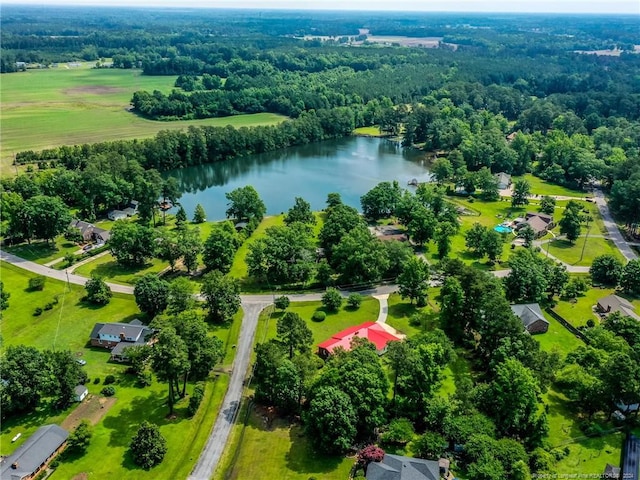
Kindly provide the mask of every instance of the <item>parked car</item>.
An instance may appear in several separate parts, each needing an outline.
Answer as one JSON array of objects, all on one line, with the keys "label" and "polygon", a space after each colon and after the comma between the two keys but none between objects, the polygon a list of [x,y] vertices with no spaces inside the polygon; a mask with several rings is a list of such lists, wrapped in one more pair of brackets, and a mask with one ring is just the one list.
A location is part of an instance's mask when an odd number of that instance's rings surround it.
[{"label": "parked car", "polygon": [[76,362],[79,364],[83,366],[87,364],[86,360],[82,359],[76,359]]}]

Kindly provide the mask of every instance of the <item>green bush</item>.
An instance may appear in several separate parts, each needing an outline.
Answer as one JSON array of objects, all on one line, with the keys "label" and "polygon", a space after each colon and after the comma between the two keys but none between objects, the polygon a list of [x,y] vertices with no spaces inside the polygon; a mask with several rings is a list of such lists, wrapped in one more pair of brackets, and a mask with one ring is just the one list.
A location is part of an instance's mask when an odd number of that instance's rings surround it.
[{"label": "green bush", "polygon": [[285,310],[289,307],[290,303],[290,299],[286,296],[282,296],[275,298],[274,303],[275,307],[280,310]]},{"label": "green bush", "polygon": [[354,309],[358,309],[360,306],[362,302],[362,297],[360,294],[356,293],[352,293],[348,296],[347,301],[347,306],[350,308]]},{"label": "green bush", "polygon": [[42,276],[37,276],[29,279],[28,283],[28,287],[30,291],[42,291],[44,288],[46,277]]},{"label": "green bush", "polygon": [[44,307],[44,310],[49,310],[53,309],[54,304],[51,302],[47,303]]},{"label": "green bush", "polygon": [[100,382],[100,377],[97,377],[95,378],[93,383],[95,384],[99,384]]},{"label": "green bush", "polygon": [[317,311],[313,313],[312,320],[316,322],[320,322],[324,321],[326,317],[326,313],[322,311]]},{"label": "green bush", "polygon": [[203,383],[199,381],[199,383],[195,385],[193,393],[190,398],[188,407],[187,411],[189,416],[191,417],[195,415],[204,397],[204,392],[205,388]]},{"label": "green bush", "polygon": [[36,307],[34,311],[34,316],[40,316],[42,314],[43,310],[41,307]]},{"label": "green bush", "polygon": [[115,383],[116,380],[114,376],[110,374],[106,376],[104,381],[104,385],[109,385]]},{"label": "green bush", "polygon": [[335,312],[339,310],[342,304],[343,299],[339,291],[335,288],[329,287],[326,291],[321,300],[323,305],[328,311]]},{"label": "green bush", "polygon": [[111,386],[106,386],[108,387],[104,387],[101,391],[102,394],[107,397],[113,396],[115,393],[115,388]]}]

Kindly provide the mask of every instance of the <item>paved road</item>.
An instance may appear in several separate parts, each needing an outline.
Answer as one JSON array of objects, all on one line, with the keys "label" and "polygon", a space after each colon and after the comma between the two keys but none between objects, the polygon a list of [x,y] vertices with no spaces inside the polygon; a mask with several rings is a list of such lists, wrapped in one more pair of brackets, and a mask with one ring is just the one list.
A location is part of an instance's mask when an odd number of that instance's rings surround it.
[{"label": "paved road", "polygon": [[193,470],[188,478],[190,480],[209,480],[213,474],[221,457],[237,415],[242,397],[244,382],[249,366],[252,346],[260,312],[272,302],[261,302],[247,301],[243,299],[242,304],[244,314],[229,385],[221,409],[213,426],[206,444]]},{"label": "paved road", "polygon": [[637,255],[625,240],[611,215],[605,198],[603,193],[599,188],[595,192],[595,202],[598,207],[610,237],[622,254],[627,260],[633,260],[637,258]]}]

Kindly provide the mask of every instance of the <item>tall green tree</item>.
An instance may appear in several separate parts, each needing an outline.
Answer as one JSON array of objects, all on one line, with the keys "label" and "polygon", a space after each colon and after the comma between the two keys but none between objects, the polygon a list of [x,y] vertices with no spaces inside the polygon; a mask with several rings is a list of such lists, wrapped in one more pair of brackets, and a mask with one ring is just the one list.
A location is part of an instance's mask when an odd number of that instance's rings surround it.
[{"label": "tall green tree", "polygon": [[168,384],[169,390],[168,400],[169,414],[173,414],[176,397],[180,392],[180,379],[187,374],[191,366],[189,360],[189,352],[186,342],[178,336],[174,329],[169,327],[162,330],[158,336],[152,352],[151,362],[153,370],[159,380]]},{"label": "tall green tree", "polygon": [[412,257],[405,264],[402,272],[397,280],[399,287],[399,292],[402,298],[409,298],[412,304],[415,300],[420,304],[426,304],[427,292],[429,284],[429,266],[422,258],[416,257]]},{"label": "tall green tree", "polygon": [[561,220],[559,221],[560,233],[566,236],[567,240],[572,244],[579,238],[581,231],[581,221],[580,206],[576,202],[570,201],[563,213]]},{"label": "tall green tree", "polygon": [[189,274],[198,269],[198,259],[203,250],[202,242],[200,236],[200,232],[198,228],[188,228],[184,227],[180,232],[178,237],[183,251],[183,262]]},{"label": "tall green tree", "polygon": [[202,283],[201,292],[205,299],[205,307],[208,311],[210,316],[215,322],[222,323],[230,321],[235,313],[239,310],[241,301],[240,298],[240,287],[238,281],[232,277],[224,276],[220,271],[212,271],[205,275]]},{"label": "tall green tree", "polygon": [[511,201],[512,207],[515,207],[528,204],[529,202],[528,198],[531,194],[531,187],[528,181],[523,179],[515,182],[513,188],[512,200]]},{"label": "tall green tree", "polygon": [[371,219],[375,220],[392,216],[394,214],[401,197],[402,192],[397,181],[392,182],[381,182],[368,192],[361,197],[361,204],[364,216]]},{"label": "tall green tree", "polygon": [[99,277],[94,276],[89,279],[85,285],[85,289],[87,293],[86,299],[91,303],[98,305],[107,305],[110,301],[112,294],[111,290],[104,280]]},{"label": "tall green tree", "polygon": [[278,338],[283,344],[288,351],[289,359],[293,358],[295,352],[303,353],[309,350],[313,341],[313,335],[306,323],[296,312],[287,312],[277,320],[277,334]]},{"label": "tall green tree", "polygon": [[204,243],[203,255],[202,256],[204,265],[210,270],[218,270],[225,274],[229,272],[233,263],[235,254],[241,243],[237,233],[232,223],[227,221],[215,225],[211,231],[209,236]]},{"label": "tall green tree", "polygon": [[311,204],[300,197],[296,197],[294,205],[289,210],[287,214],[284,219],[285,224],[290,225],[291,223],[298,222],[305,224],[310,224],[312,225],[316,223],[316,220],[311,209]]},{"label": "tall green tree", "polygon": [[605,254],[599,256],[594,259],[590,268],[589,272],[594,283],[607,285],[616,286],[620,280],[623,272],[623,266],[621,261],[615,256],[611,254]]},{"label": "tall green tree", "polygon": [[456,232],[455,226],[448,222],[441,222],[438,226],[436,230],[435,236],[435,240],[437,245],[438,255],[440,259],[447,257],[450,252],[451,248],[451,238]]},{"label": "tall green tree", "polygon": [[206,214],[204,209],[202,205],[201,204],[197,204],[194,211],[193,222],[193,223],[197,224],[204,223],[206,220]]},{"label": "tall green tree", "polygon": [[154,232],[151,228],[125,221],[118,221],[114,225],[111,231],[111,237],[109,241],[110,250],[118,263],[129,266],[143,265],[146,261],[154,256],[156,248],[154,241],[155,236]]},{"label": "tall green tree", "polygon": [[167,308],[170,288],[169,283],[161,279],[155,273],[149,273],[140,277],[136,282],[134,289],[134,295],[136,303],[142,312],[148,315],[152,318],[162,312]]},{"label": "tall green tree", "polygon": [[266,212],[266,207],[253,186],[249,185],[248,186],[237,188],[231,192],[227,193],[226,197],[229,202],[229,206],[226,212],[227,218],[233,218],[239,221],[245,220],[250,221],[254,219],[258,222],[262,220]]},{"label": "tall green tree", "polygon": [[305,432],[314,445],[321,451],[328,453],[342,453],[348,450],[352,446],[356,436],[356,414],[351,400],[348,395],[336,388],[328,386],[318,389],[309,403],[308,411],[303,415]]},{"label": "tall green tree", "polygon": [[147,470],[161,463],[167,451],[166,441],[155,424],[150,423],[147,421],[143,421],[138,429],[136,434],[132,439],[130,445],[131,454],[136,464]]},{"label": "tall green tree", "polygon": [[330,263],[340,275],[341,281],[347,284],[374,282],[379,281],[389,265],[384,245],[370,233],[366,226],[361,225],[354,228],[344,236],[334,248]]},{"label": "tall green tree", "polygon": [[632,295],[640,296],[640,259],[634,259],[636,260],[631,260],[623,267],[620,279],[620,286],[625,293]]}]

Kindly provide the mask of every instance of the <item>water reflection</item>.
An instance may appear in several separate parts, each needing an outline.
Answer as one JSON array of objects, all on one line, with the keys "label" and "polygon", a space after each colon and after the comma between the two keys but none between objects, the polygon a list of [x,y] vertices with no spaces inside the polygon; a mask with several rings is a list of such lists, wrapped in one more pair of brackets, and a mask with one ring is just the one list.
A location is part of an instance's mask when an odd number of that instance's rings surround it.
[{"label": "water reflection", "polygon": [[202,203],[210,219],[223,218],[226,207],[225,193],[238,187],[250,184],[256,188],[267,206],[268,214],[276,214],[287,210],[293,203],[295,197],[300,196],[309,201],[314,209],[324,208],[326,196],[329,192],[341,193],[344,202],[359,209],[359,197],[379,182],[396,180],[403,186],[414,177],[423,182],[429,178],[428,165],[424,154],[414,150],[406,150],[396,143],[385,140],[357,137],[317,143],[263,154],[244,157],[222,162],[191,167],[166,173],[177,178],[183,192],[181,202],[190,217],[197,203]]}]

